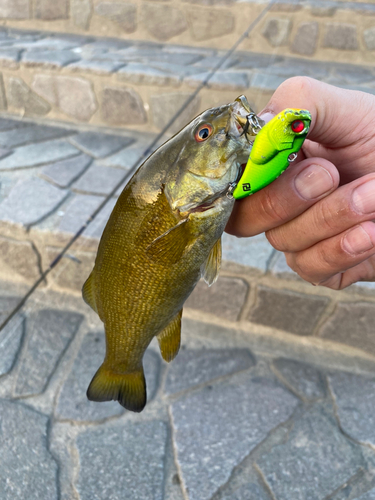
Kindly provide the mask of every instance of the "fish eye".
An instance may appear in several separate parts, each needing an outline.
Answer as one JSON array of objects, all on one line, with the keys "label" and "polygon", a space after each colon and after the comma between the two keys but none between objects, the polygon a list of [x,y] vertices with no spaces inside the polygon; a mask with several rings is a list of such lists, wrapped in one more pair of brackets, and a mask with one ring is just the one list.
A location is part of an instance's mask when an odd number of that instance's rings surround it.
[{"label": "fish eye", "polygon": [[304,122],[301,120],[296,120],[291,123],[291,127],[293,132],[298,133],[302,132],[304,130],[305,126]]},{"label": "fish eye", "polygon": [[212,126],[208,124],[203,124],[205,125],[201,125],[195,134],[195,139],[197,142],[201,142],[204,141],[210,137],[213,131],[213,130]]}]

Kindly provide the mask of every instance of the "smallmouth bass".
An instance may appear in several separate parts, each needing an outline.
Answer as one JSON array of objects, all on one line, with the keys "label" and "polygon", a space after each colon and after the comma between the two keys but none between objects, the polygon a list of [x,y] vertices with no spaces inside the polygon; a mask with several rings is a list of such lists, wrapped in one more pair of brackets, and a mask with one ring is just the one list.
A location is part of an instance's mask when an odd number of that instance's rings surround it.
[{"label": "smallmouth bass", "polygon": [[94,376],[87,391],[88,399],[94,401],[116,400],[130,411],[141,412],[146,404],[146,386],[142,363],[143,355],[153,337],[157,336],[162,356],[168,363],[177,355],[180,345],[182,306],[202,276],[209,285],[216,281],[221,263],[221,237],[234,205],[234,198],[226,196],[229,187],[241,174],[241,166],[249,157],[253,137],[251,131],[244,129],[247,115],[252,112],[245,96],[240,96],[233,103],[204,111],[157,150],[140,166],[119,197],[102,235],[93,270],[83,287],[83,298],[97,313],[104,324],[106,336],[106,355],[103,363]]}]

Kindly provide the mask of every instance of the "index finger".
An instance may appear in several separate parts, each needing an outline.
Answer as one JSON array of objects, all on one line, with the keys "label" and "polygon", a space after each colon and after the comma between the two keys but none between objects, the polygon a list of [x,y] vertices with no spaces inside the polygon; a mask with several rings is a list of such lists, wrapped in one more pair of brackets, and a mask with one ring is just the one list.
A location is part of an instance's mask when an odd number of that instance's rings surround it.
[{"label": "index finger", "polygon": [[310,140],[330,147],[341,148],[349,146],[359,139],[357,135],[361,134],[368,137],[373,135],[373,127],[369,126],[375,122],[374,113],[368,112],[375,107],[375,99],[373,95],[358,91],[343,89],[330,85],[308,77],[294,77],[283,82],[277,89],[266,107],[260,114],[263,118],[266,113],[276,115],[287,107],[307,109],[312,114],[312,121],[308,136]]}]

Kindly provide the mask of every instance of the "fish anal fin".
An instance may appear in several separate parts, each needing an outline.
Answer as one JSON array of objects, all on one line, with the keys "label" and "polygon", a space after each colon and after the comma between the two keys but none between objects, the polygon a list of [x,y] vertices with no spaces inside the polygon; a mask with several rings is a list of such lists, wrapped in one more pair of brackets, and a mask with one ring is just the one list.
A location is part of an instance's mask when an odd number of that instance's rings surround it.
[{"label": "fish anal fin", "polygon": [[175,358],[178,352],[180,347],[181,337],[181,325],[182,309],[175,317],[167,326],[167,327],[158,334],[157,337],[159,344],[161,354],[163,358],[166,362],[169,362]]},{"label": "fish anal fin", "polygon": [[221,267],[222,253],[221,238],[219,238],[211,250],[209,254],[207,259],[201,268],[201,273],[202,277],[206,283],[210,286],[215,283],[219,275],[220,267]]},{"label": "fish anal fin", "polygon": [[146,254],[150,260],[156,263],[164,265],[169,265],[178,262],[189,248],[192,241],[192,236],[189,229],[189,219],[184,219],[176,225],[154,240],[146,249]]},{"label": "fish anal fin", "polygon": [[94,272],[93,270],[84,284],[82,289],[82,293],[84,301],[97,313],[98,313],[95,299],[94,290]]},{"label": "fish anal fin", "polygon": [[146,385],[143,369],[142,367],[138,370],[126,373],[119,373],[107,368],[103,363],[94,376],[87,390],[87,396],[89,400],[99,402],[115,400],[119,402],[125,409],[135,412],[140,412],[144,409],[147,400]]}]

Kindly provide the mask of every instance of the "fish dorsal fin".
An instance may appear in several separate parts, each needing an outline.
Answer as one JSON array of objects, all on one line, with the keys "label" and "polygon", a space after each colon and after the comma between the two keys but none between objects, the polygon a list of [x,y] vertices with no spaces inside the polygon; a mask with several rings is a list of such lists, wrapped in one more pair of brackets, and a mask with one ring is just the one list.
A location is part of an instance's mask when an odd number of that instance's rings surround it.
[{"label": "fish dorsal fin", "polygon": [[84,301],[97,313],[98,313],[95,299],[94,290],[94,272],[93,270],[84,284],[82,289],[82,293]]},{"label": "fish dorsal fin", "polygon": [[184,219],[157,238],[146,248],[146,254],[149,259],[159,264],[166,265],[173,264],[179,261],[189,248],[193,240],[193,238],[190,232],[190,228],[189,219]]},{"label": "fish dorsal fin", "polygon": [[180,347],[181,335],[181,325],[182,309],[175,317],[157,336],[162,357],[167,363],[174,359],[178,352]]},{"label": "fish dorsal fin", "polygon": [[222,253],[221,238],[219,238],[211,250],[209,254],[207,259],[201,268],[201,275],[205,282],[210,286],[215,283],[219,275],[220,267],[221,267]]}]

